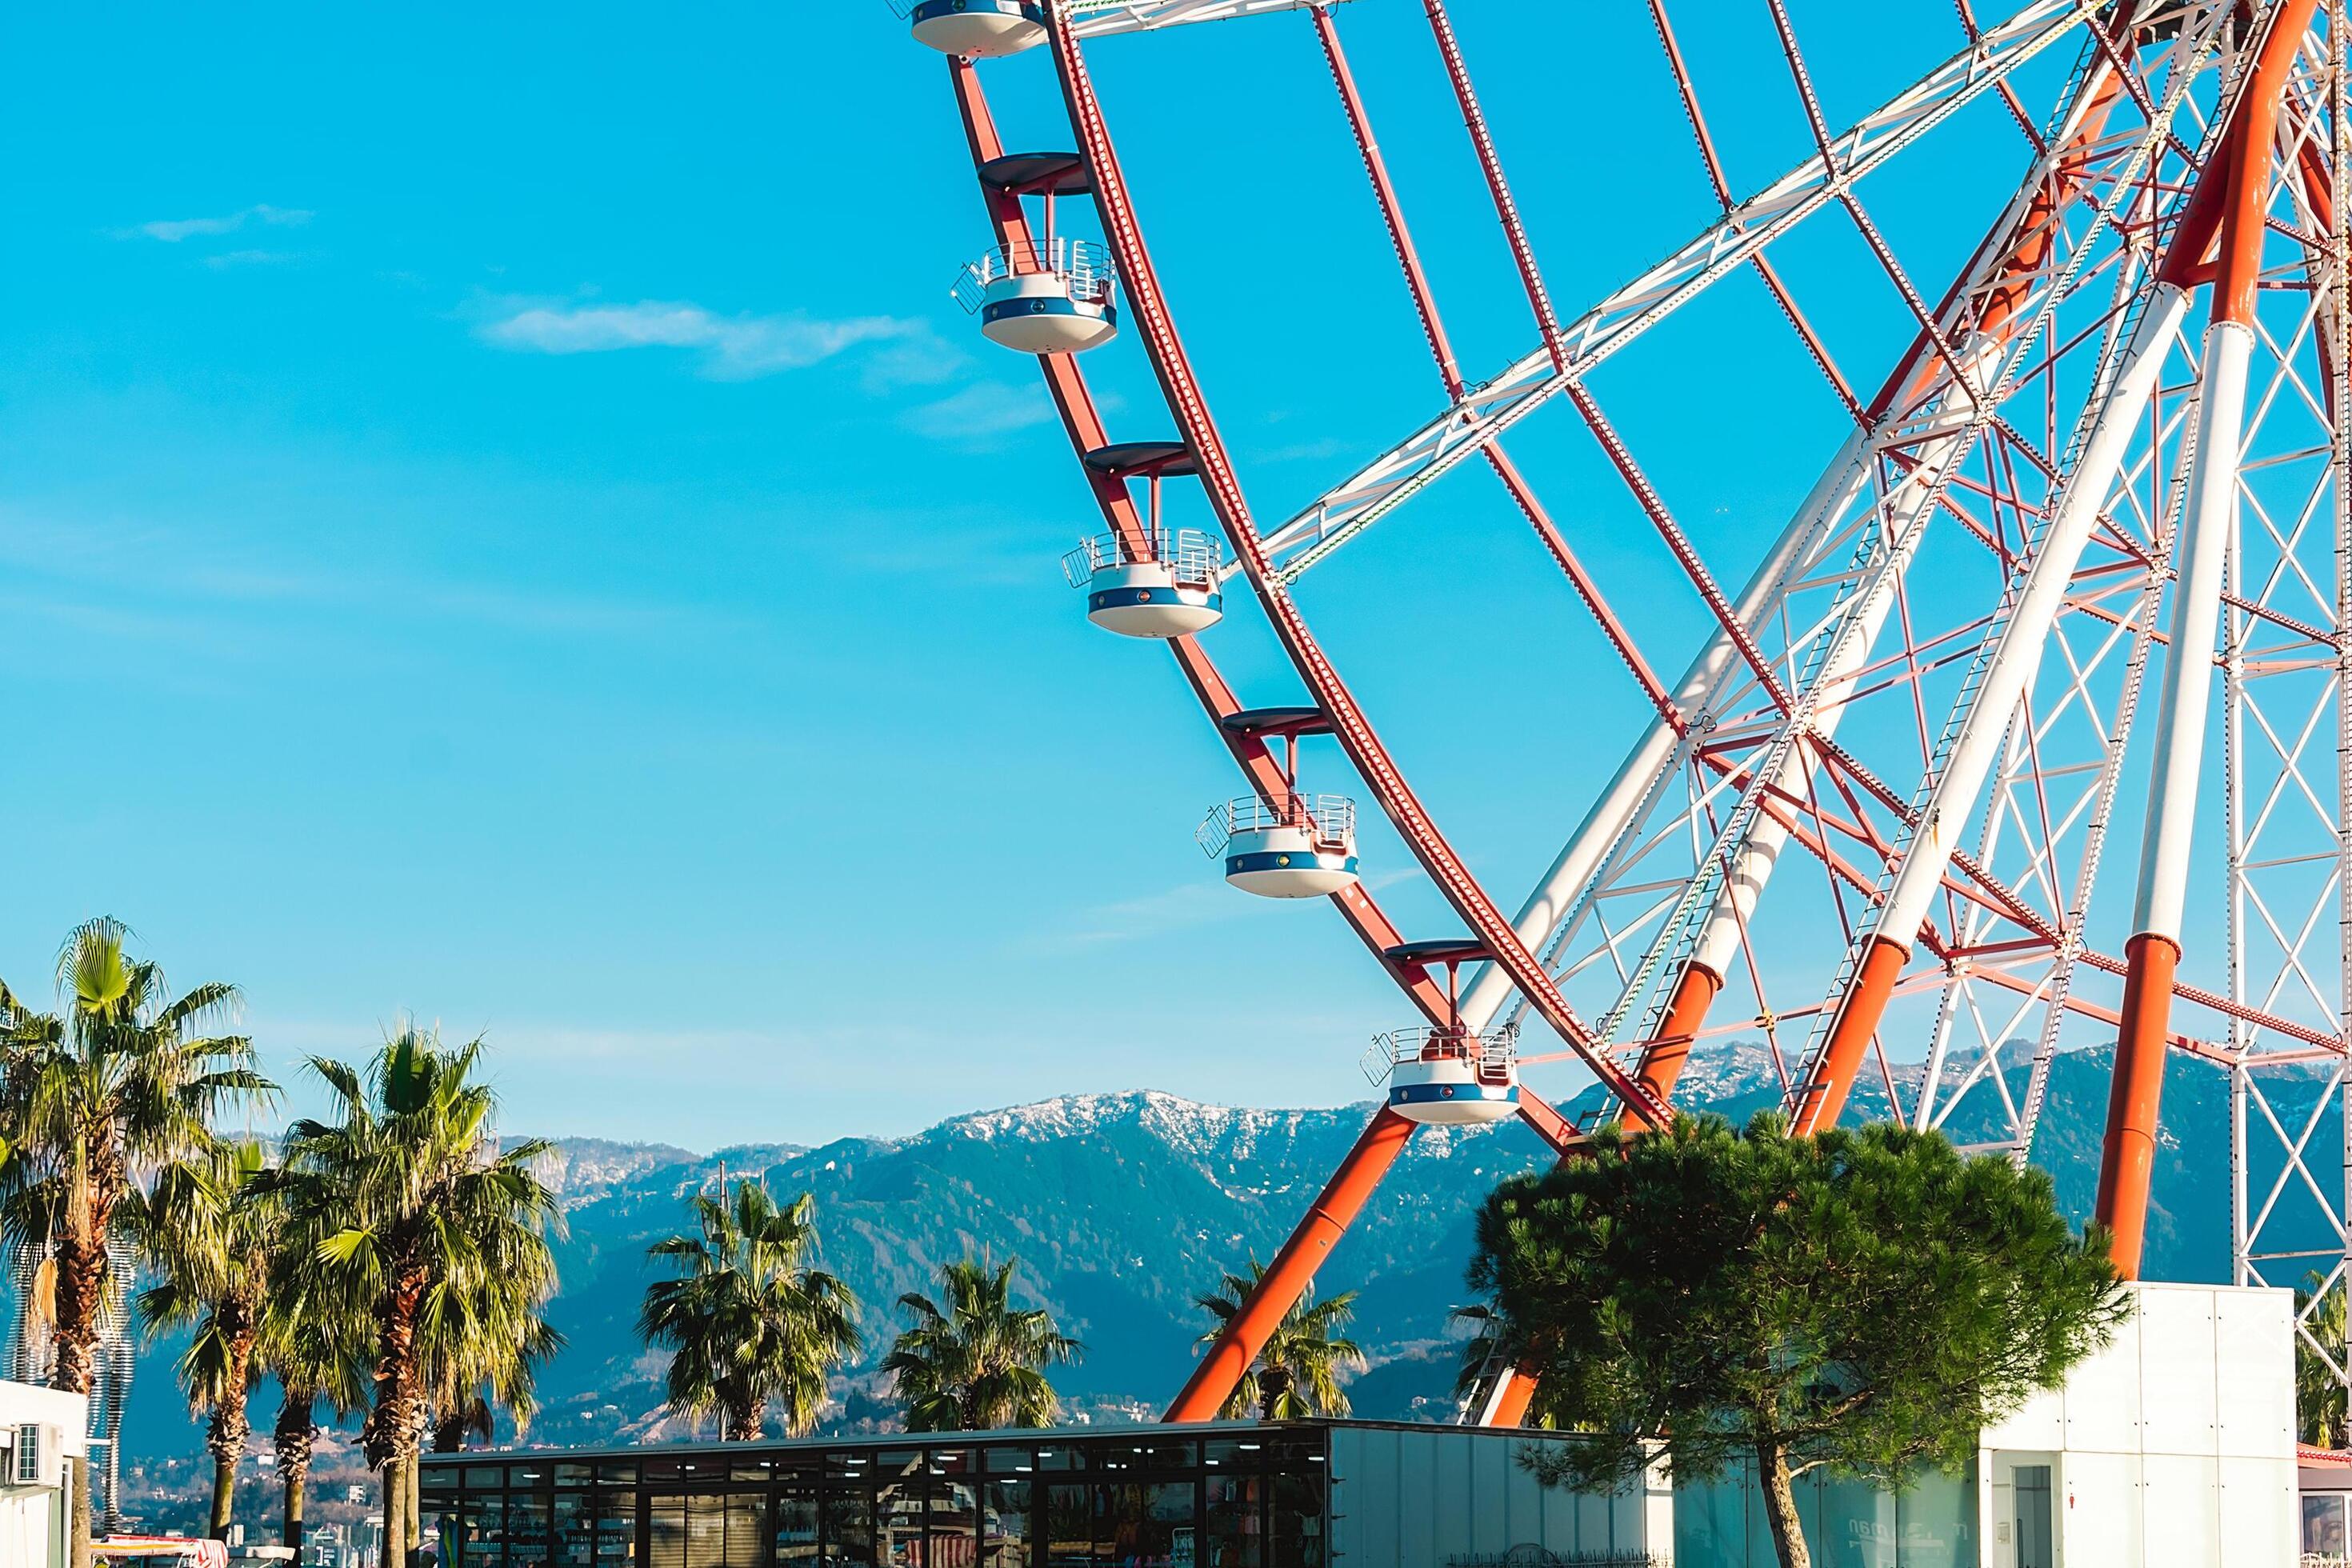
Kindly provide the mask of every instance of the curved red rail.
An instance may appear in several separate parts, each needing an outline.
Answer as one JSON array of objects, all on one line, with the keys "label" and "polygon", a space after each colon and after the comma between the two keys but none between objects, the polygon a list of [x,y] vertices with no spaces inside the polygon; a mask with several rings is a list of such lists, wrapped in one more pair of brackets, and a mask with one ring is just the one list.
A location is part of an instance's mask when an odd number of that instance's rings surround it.
[{"label": "curved red rail", "polygon": [[1440,891],[1535,1008],[1606,1087],[1626,1103],[1664,1115],[1654,1097],[1603,1053],[1548,973],[1461,861],[1393,762],[1354,697],[1318,643],[1288,591],[1276,583],[1241,486],[1183,350],[1142,237],[1093,85],[1075,39],[1057,16],[1048,13],[1048,34],[1066,104],[1092,178],[1106,239],[1128,289],[1130,312],[1168,401],[1197,462],[1205,491],[1283,647],[1368,787]]}]

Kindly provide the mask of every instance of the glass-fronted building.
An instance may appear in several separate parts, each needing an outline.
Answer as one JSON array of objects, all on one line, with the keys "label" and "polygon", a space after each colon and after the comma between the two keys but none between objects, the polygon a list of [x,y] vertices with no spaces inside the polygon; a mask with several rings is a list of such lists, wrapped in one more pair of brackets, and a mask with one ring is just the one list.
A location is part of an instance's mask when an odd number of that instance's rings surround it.
[{"label": "glass-fronted building", "polygon": [[443,1568],[1475,1568],[1553,1558],[1600,1564],[1652,1562],[1650,1520],[1640,1491],[1593,1499],[1542,1487],[1517,1460],[1530,1436],[1454,1427],[1322,1422],[950,1434],[700,1447],[428,1457],[419,1474],[422,1510]]}]

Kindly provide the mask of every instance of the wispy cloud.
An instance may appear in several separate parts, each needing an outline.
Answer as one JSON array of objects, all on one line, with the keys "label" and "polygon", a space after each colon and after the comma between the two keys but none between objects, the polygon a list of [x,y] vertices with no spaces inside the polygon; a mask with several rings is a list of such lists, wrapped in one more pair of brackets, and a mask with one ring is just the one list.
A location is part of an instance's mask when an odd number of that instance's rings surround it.
[{"label": "wispy cloud", "polygon": [[298,226],[309,223],[315,215],[310,210],[278,207],[268,204],[258,204],[224,216],[170,220],[156,220],[113,231],[115,237],[124,239],[149,238],[173,245],[193,237],[217,237],[236,233],[250,223],[274,226]]},{"label": "wispy cloud", "polygon": [[289,264],[301,259],[299,253],[260,249],[239,249],[205,258],[205,266],[216,269],[252,266],[269,266]]},{"label": "wispy cloud", "polygon": [[885,316],[823,320],[802,314],[723,316],[693,302],[645,300],[630,304],[556,305],[507,301],[499,314],[477,327],[478,335],[491,345],[511,351],[562,355],[660,348],[691,351],[699,357],[698,373],[715,380],[751,379],[813,365],[862,344],[884,342],[907,346],[932,336],[925,322]]},{"label": "wispy cloud", "polygon": [[983,381],[968,385],[946,397],[908,411],[904,419],[909,428],[925,437],[962,445],[983,445],[999,437],[1050,422],[1055,416],[1055,408],[1040,385]]}]

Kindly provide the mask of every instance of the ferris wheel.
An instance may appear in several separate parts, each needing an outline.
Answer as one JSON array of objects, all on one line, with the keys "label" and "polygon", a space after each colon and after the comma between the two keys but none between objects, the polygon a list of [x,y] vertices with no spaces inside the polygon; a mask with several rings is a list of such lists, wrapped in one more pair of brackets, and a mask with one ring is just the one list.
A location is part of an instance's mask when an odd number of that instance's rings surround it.
[{"label": "ferris wheel", "polygon": [[[1164,644],[1241,773],[1244,793],[1212,812],[1201,837],[1241,893],[1328,901],[1421,1016],[1374,1046],[1387,1100],[1167,1413],[1171,1421],[1211,1417],[1419,1127],[1521,1118],[1567,1159],[1588,1137],[1521,1076],[1546,1061],[1589,1074],[1623,1124],[1659,1124],[1686,1065],[1741,1037],[1764,1038],[1800,1131],[1864,1113],[1971,1133],[1970,1147],[2026,1160],[2063,1051],[2113,1046],[2096,1205],[2127,1277],[2140,1271],[2167,1062],[2227,1075],[2230,1137],[2191,1160],[2231,1173],[2231,1267],[2240,1283],[2344,1280],[2352,949],[2352,457],[2347,293],[2345,0],[2029,0],[1996,19],[1958,0],[1949,57],[1845,126],[1829,119],[1784,0],[1759,0],[1811,152],[1744,201],[1728,182],[1668,0],[1646,5],[1719,216],[1578,315],[1556,307],[1444,0],[922,0],[905,14],[916,39],[944,53],[996,246],[956,286],[987,338],[1036,359],[1103,522],[1063,563],[1098,627]],[[1255,510],[1177,325],[1088,66],[1096,46],[1150,51],[1168,28],[1215,22],[1284,32],[1302,72],[1328,77],[1432,360],[1431,416],[1286,517]],[[1489,887],[1472,872],[1309,620],[1328,563],[1375,530],[1412,529],[1413,504],[1458,467],[1488,470],[1612,657],[1585,678],[1625,682],[1648,713],[1533,887]],[[1705,499],[1671,494],[1601,405],[1593,373],[1734,279],[1766,291],[1850,430],[1759,559],[1706,547],[1683,519]],[[1526,306],[1528,351],[1480,382],[1465,375],[1341,38],[1341,21],[1380,5],[1422,13]],[[1523,419],[1559,404],[1614,470],[1624,526],[1654,535],[1706,616],[1696,647],[1658,646],[1508,449]],[[1978,240],[1957,276],[1913,265],[1862,188],[1949,123],[2000,132],[1980,154],[2026,171],[2012,193],[1969,218]],[[1893,291],[1908,346],[1857,380],[1817,331],[1822,290],[1775,266],[1775,244],[1822,225],[1858,240],[1859,272],[1828,287]],[[1049,59],[1071,132],[1066,150],[1007,150],[982,87],[994,59],[1034,50]],[[1367,887],[1357,810],[1385,819],[1460,928],[1408,936]],[[1263,616],[1306,695],[1254,706],[1212,656],[1227,617]],[[1081,356],[1140,353],[1167,406],[1115,439]],[[1496,1367],[1467,1418],[1514,1425],[1530,1398],[1527,1379]],[[1214,526],[1168,521],[1178,492]]]}]

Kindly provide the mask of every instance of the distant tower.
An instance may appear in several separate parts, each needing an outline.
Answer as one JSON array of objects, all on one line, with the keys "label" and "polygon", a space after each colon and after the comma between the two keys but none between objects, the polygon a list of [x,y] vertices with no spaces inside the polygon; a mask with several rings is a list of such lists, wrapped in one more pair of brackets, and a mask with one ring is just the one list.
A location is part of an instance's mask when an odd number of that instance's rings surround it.
[{"label": "distant tower", "polygon": [[[119,1242],[109,1246],[110,1289],[100,1316],[100,1331],[89,1408],[93,1520],[100,1531],[111,1533],[121,1529],[120,1439],[122,1418],[135,1368],[136,1353],[131,1332],[129,1300],[136,1280],[135,1266]],[[48,1324],[33,1310],[38,1273],[48,1254],[47,1246],[19,1243],[9,1250],[5,1274],[15,1299],[0,1341],[0,1364],[11,1381],[45,1384],[54,1370],[54,1343]]]}]

